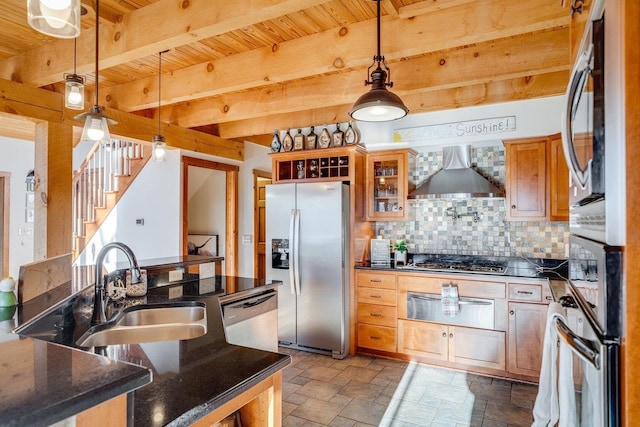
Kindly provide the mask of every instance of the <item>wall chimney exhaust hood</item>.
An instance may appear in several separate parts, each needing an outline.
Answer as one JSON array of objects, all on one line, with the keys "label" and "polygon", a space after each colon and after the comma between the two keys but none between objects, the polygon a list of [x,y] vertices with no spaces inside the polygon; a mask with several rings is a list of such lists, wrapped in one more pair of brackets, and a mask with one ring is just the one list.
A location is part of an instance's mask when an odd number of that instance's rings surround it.
[{"label": "wall chimney exhaust hood", "polygon": [[445,198],[483,198],[504,197],[504,190],[497,187],[471,168],[470,157],[470,145],[459,145],[455,146],[443,147],[443,168],[428,178],[408,195],[408,199]]}]

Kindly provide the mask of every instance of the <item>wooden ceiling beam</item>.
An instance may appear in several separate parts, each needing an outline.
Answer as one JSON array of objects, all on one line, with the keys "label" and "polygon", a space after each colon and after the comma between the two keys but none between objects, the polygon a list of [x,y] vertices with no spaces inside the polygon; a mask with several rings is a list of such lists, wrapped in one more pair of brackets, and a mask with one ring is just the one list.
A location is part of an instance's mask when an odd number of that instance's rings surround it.
[{"label": "wooden ceiling beam", "polygon": [[[421,93],[403,95],[402,99],[410,109],[410,113],[420,113],[505,102],[560,95],[564,94],[569,76],[569,71],[558,71],[540,75],[520,77],[503,80],[495,80],[484,83]],[[307,127],[311,125],[319,126],[323,124],[331,124],[348,120],[348,112],[352,106],[352,103],[337,106],[303,110],[293,113],[270,115],[252,119],[223,123],[219,125],[220,133],[224,138],[235,139],[243,139],[262,144],[272,134],[274,129],[298,128]]]},{"label": "wooden ceiling beam", "polygon": [[[79,112],[63,108],[63,95],[61,94],[23,84],[0,79],[0,113],[12,114],[33,119],[81,127],[85,124],[75,120],[74,116]],[[172,125],[161,123],[160,128],[161,133],[167,138],[167,145],[174,148],[183,149],[236,160],[243,160],[244,154],[243,144],[205,133]],[[111,109],[106,109],[105,114],[120,122],[109,128],[113,136],[119,135],[125,138],[132,138],[142,141],[150,141],[153,134],[158,132],[157,120]]]},{"label": "wooden ceiling beam", "polygon": [[[375,52],[376,27],[371,20],[289,41],[276,45],[243,53],[165,73],[162,78],[162,90],[163,104],[187,101],[299,79],[303,79],[320,74],[368,67]],[[432,52],[568,25],[567,13],[555,4],[534,4],[530,2],[513,2],[502,0],[494,0],[460,5],[410,19],[393,19],[383,16],[384,40],[384,54],[389,63]],[[157,75],[120,85],[104,88],[100,91],[102,104],[125,111],[134,111],[157,106],[158,81]],[[476,20],[479,14],[496,16],[495,20]],[[364,81],[366,72],[359,78]]]},{"label": "wooden ceiling beam", "polygon": [[[188,44],[261,22],[325,3],[331,0],[212,0],[195,2],[168,0],[162,0],[126,14],[114,24],[102,23],[100,27],[100,68],[108,68],[140,58],[155,54],[160,51]],[[71,71],[73,64],[73,40],[56,40],[19,55],[0,61],[0,78],[42,86],[62,80],[63,73]],[[95,33],[89,29],[83,31],[77,40],[78,44],[77,68],[79,73],[86,73],[92,70],[95,63],[94,53]]]},{"label": "wooden ceiling beam", "polygon": [[[392,65],[393,91],[400,96],[470,85],[566,70],[570,69],[568,46],[569,30],[564,29],[508,38],[430,54],[404,61],[397,62]],[[261,117],[266,115],[292,113],[302,109],[313,109],[345,104],[352,102],[369,89],[363,85],[363,77],[360,70],[348,73],[332,74],[309,79],[298,80],[282,84],[185,103],[176,104],[162,108],[162,120],[184,127],[194,127],[209,123],[221,123]]]},{"label": "wooden ceiling beam", "polygon": [[401,18],[410,18],[418,15],[434,13],[440,10],[468,4],[477,0],[440,0],[438,1],[424,1],[401,7],[398,12],[398,16]]}]

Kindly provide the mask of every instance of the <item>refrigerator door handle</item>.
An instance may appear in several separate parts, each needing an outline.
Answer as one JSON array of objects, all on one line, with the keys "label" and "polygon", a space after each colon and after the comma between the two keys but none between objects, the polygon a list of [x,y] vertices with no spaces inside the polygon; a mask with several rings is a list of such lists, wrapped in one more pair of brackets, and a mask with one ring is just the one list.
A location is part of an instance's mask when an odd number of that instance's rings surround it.
[{"label": "refrigerator door handle", "polygon": [[295,295],[295,276],[296,260],[294,255],[295,241],[295,225],[296,209],[291,209],[289,229],[289,249],[290,253],[289,254],[290,257],[289,262],[289,272],[290,288],[291,294]]},{"label": "refrigerator door handle", "polygon": [[295,225],[294,232],[293,251],[294,265],[295,285],[296,295],[300,295],[301,290],[300,287],[300,280],[299,257],[300,235],[300,209],[295,209],[294,221]]}]

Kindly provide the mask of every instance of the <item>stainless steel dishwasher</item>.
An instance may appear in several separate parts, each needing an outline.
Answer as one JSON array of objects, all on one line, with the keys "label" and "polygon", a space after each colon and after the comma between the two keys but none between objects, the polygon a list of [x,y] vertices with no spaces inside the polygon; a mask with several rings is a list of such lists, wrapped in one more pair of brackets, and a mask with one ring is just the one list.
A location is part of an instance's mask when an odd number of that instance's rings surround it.
[{"label": "stainless steel dishwasher", "polygon": [[228,343],[274,352],[278,352],[278,326],[277,295],[275,290],[271,290],[245,298],[221,303],[226,338]]},{"label": "stainless steel dishwasher", "polygon": [[463,297],[460,297],[458,302],[460,307],[459,313],[454,317],[448,317],[443,313],[442,300],[442,296],[437,294],[422,293],[414,292],[407,292],[407,318],[412,319],[421,320],[438,323],[489,329],[495,329],[495,301],[491,299]]}]

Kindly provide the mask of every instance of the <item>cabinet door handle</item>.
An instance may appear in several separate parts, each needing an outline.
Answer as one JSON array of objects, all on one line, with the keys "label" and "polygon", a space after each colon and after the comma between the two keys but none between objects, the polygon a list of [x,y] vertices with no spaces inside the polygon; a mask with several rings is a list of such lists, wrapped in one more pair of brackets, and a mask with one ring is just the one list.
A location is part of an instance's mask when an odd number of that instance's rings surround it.
[{"label": "cabinet door handle", "polygon": [[450,333],[449,336],[449,338],[453,338],[454,334],[453,336],[453,333]]},{"label": "cabinet door handle", "polygon": [[402,211],[403,207],[402,209],[402,206],[399,206],[398,210],[401,211]]},{"label": "cabinet door handle", "polygon": [[516,205],[512,205],[511,207],[512,209],[516,209]]},{"label": "cabinet door handle", "polygon": [[369,337],[373,340],[379,340],[382,338],[380,337],[375,336],[371,336]]},{"label": "cabinet door handle", "polygon": [[510,312],[510,315],[514,315],[515,313],[514,309],[513,311],[512,309]]},{"label": "cabinet door handle", "polygon": [[370,316],[373,317],[382,317],[382,315],[377,313],[370,313]]},{"label": "cabinet door handle", "polygon": [[534,293],[531,291],[526,291],[518,290],[517,293],[520,294],[531,295]]},{"label": "cabinet door handle", "polygon": [[442,335],[442,337],[446,338],[447,335],[446,332],[443,332]]}]

